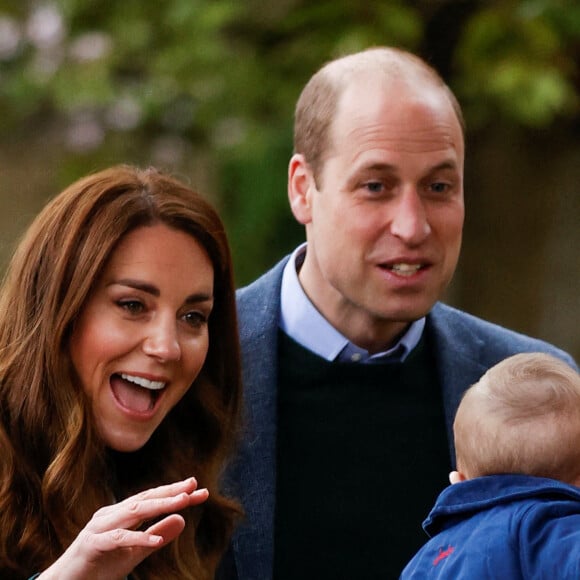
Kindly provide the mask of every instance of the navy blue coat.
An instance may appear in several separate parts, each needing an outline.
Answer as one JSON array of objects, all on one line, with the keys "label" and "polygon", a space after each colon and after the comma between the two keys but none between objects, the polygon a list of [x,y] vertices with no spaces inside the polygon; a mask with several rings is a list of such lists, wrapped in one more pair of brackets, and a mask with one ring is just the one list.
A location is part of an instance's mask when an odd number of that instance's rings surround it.
[{"label": "navy blue coat", "polygon": [[[286,257],[273,268],[247,287],[238,290],[237,296],[242,354],[245,409],[245,434],[241,451],[228,476],[229,486],[241,500],[246,513],[245,521],[238,529],[234,537],[231,550],[224,559],[222,578],[244,580],[268,580],[272,579],[275,493],[276,451],[277,339],[280,306],[280,292],[283,269],[289,257]],[[436,347],[439,381],[442,388],[450,455],[454,459],[452,428],[455,413],[464,390],[478,380],[487,369],[506,357],[519,352],[542,351],[559,356],[575,367],[573,358],[549,344],[508,330],[442,304],[437,303],[427,317],[426,332],[430,333]]]},{"label": "navy blue coat", "polygon": [[462,578],[471,578],[479,580],[494,580],[498,578],[509,580],[525,579],[532,580],[580,580],[580,488],[551,479],[521,475],[496,475],[477,478],[450,486],[442,492],[423,526],[432,539],[420,550],[403,571],[400,580],[454,580]]}]

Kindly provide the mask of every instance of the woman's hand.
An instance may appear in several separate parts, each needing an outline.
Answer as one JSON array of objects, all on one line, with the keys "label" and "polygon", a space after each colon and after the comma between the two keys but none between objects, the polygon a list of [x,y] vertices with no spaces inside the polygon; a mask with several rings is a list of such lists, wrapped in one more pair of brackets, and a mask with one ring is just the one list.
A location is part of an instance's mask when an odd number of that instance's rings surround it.
[{"label": "woman's hand", "polygon": [[[179,536],[185,525],[183,517],[175,512],[204,502],[208,496],[208,489],[197,490],[197,482],[193,477],[183,481],[151,489],[132,496],[118,503],[99,509],[69,547],[57,561],[39,576],[37,580],[119,580],[124,578],[143,560],[156,550],[164,546]],[[165,514],[171,514],[142,531],[136,530],[145,522]]]}]

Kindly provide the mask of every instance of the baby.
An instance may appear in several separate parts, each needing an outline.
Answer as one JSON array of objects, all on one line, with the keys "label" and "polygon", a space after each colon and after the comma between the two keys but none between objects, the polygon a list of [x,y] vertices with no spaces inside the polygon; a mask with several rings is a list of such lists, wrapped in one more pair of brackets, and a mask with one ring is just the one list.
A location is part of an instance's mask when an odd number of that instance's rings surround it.
[{"label": "baby", "polygon": [[580,580],[580,374],[557,358],[542,353],[526,353],[509,357],[488,370],[479,381],[466,392],[459,406],[454,423],[457,469],[450,474],[451,485],[441,493],[423,526],[431,538],[405,567],[400,579],[530,579]]}]

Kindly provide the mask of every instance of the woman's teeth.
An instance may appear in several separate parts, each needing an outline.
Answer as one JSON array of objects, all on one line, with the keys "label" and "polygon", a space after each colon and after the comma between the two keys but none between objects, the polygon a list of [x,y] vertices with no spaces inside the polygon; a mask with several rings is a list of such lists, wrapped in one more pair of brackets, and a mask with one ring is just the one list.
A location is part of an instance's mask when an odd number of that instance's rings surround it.
[{"label": "woman's teeth", "polygon": [[166,383],[159,381],[151,381],[142,377],[135,376],[121,373],[121,378],[129,382],[136,384],[141,387],[151,390],[159,390],[164,388]]}]

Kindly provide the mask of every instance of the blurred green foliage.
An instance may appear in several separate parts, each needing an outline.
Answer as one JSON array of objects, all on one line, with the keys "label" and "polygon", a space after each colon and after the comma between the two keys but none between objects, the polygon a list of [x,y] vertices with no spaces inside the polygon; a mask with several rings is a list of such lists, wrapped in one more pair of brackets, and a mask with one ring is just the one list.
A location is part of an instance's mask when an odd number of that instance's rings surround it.
[{"label": "blurred green foliage", "polygon": [[154,163],[178,172],[192,173],[190,161],[201,150],[211,169],[211,194],[226,220],[236,262],[238,283],[247,282],[302,239],[302,231],[291,219],[286,200],[286,164],[291,151],[293,106],[304,83],[322,63],[338,55],[378,44],[397,45],[418,52],[437,67],[461,99],[471,130],[481,130],[498,119],[520,127],[546,127],[557,120],[579,117],[580,51],[580,3],[552,0],[443,1],[329,0],[167,0],[163,3],[141,0],[0,0],[0,141],[50,125],[58,127],[68,155],[59,172],[59,188],[87,171],[117,162]]},{"label": "blurred green foliage", "polygon": [[580,3],[530,1],[525,2],[508,2],[479,11],[467,22],[457,59],[462,76],[457,81],[459,95],[466,104],[473,121],[486,122],[491,114],[497,114],[527,126],[544,127],[560,115],[577,114],[579,104],[577,93],[579,78],[578,57],[580,53]]}]

